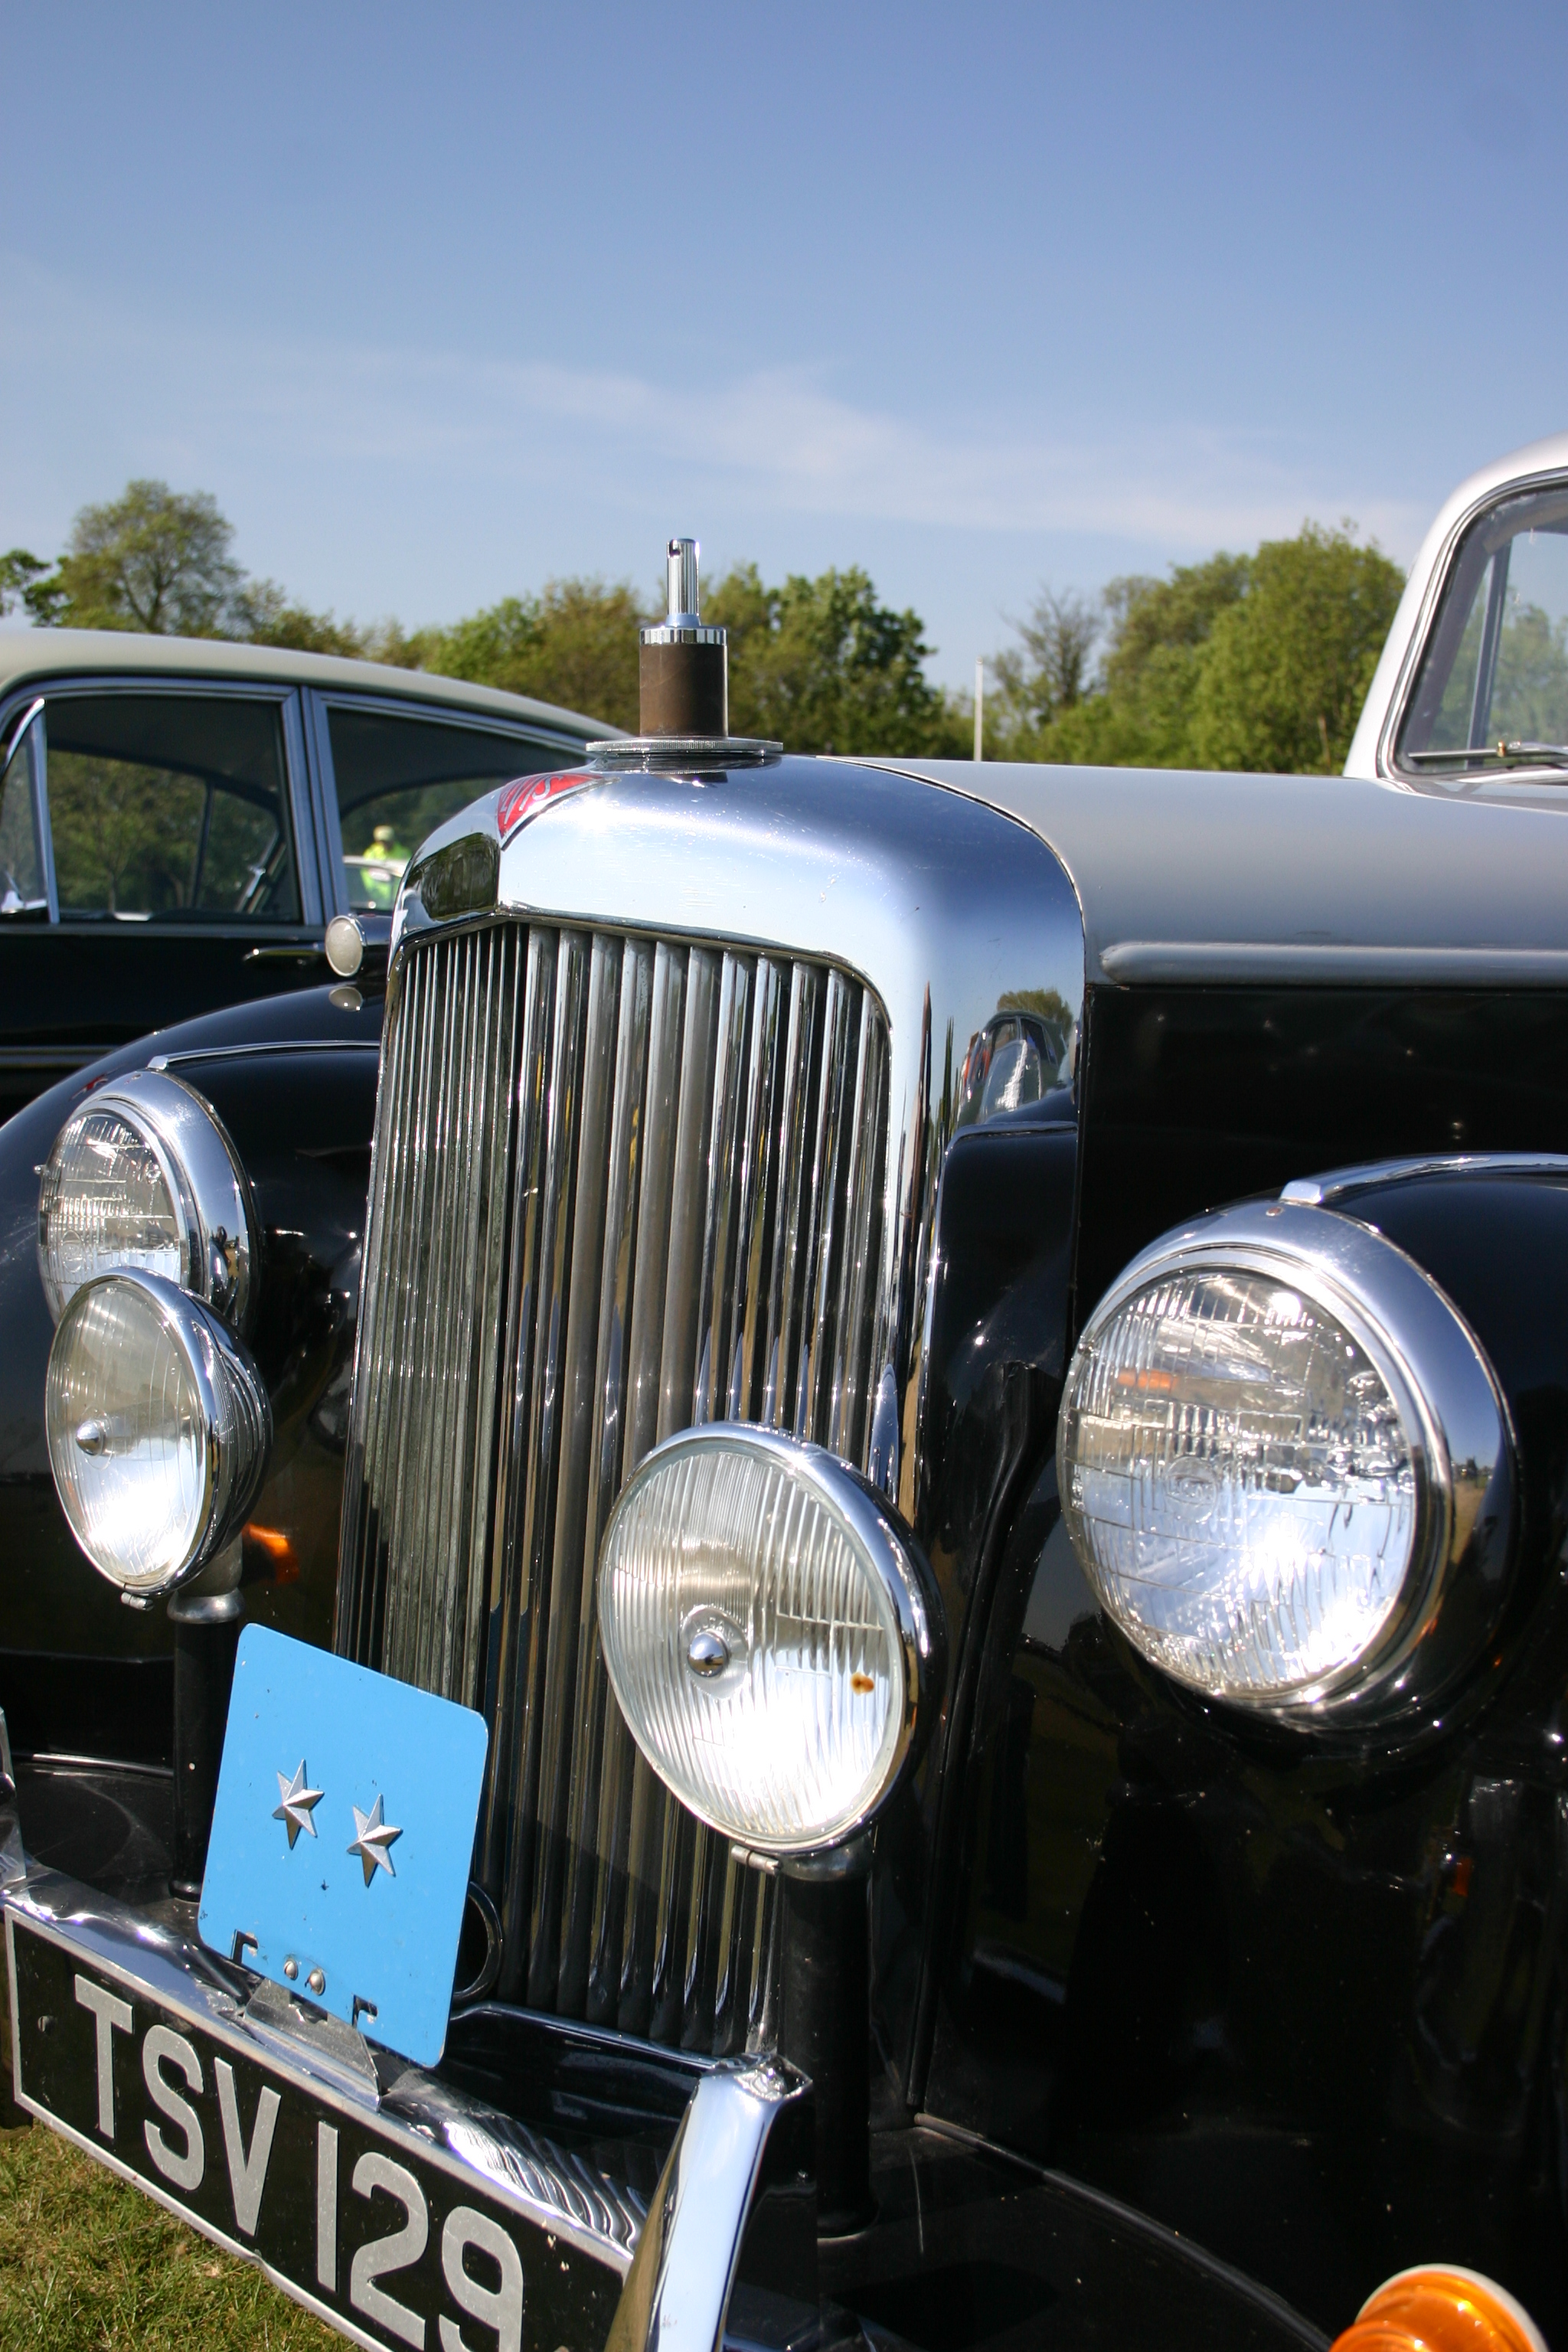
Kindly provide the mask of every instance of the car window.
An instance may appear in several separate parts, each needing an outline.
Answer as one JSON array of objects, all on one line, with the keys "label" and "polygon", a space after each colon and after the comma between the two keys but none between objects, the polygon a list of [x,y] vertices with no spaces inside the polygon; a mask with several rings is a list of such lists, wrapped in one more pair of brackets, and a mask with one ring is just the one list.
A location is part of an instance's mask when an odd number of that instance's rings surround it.
[{"label": "car window", "polygon": [[49,696],[46,708],[47,793],[60,919],[99,919],[158,922],[300,919],[300,900],[287,815],[286,771],[280,709],[275,702],[239,696],[113,693]]},{"label": "car window", "polygon": [[47,919],[47,906],[42,862],[38,849],[27,741],[25,734],[15,749],[0,780],[0,919]]},{"label": "car window", "polygon": [[566,763],[561,752],[521,735],[345,705],[331,705],[328,722],[342,842],[348,904],[355,909],[390,908],[407,863],[428,833],[479,795],[512,777]]},{"label": "car window", "polygon": [[1467,752],[1526,756],[1529,746],[1568,746],[1568,490],[1558,485],[1503,500],[1472,525],[1456,555],[1432,628],[1399,745],[1400,756],[1433,773],[1450,766],[1462,773]]}]

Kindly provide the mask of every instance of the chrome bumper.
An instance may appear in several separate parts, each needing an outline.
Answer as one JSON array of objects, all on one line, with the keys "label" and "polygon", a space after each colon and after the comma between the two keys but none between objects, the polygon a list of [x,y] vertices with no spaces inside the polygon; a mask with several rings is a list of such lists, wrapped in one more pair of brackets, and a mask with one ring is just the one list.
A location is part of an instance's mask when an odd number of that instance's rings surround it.
[{"label": "chrome bumper", "polygon": [[[99,2003],[154,2011],[166,2037],[224,2056],[232,2108],[237,2060],[335,2120],[327,2129],[368,2132],[393,2168],[440,2178],[446,2195],[514,2217],[552,2244],[552,2266],[584,2279],[583,2325],[568,2352],[718,2352],[771,2133],[810,2096],[804,2081],[767,2060],[712,2065],[702,2072],[679,2124],[649,2210],[633,2191],[583,2158],[427,2073],[366,2045],[360,2036],[211,1955],[176,1923],[131,1907],[26,1860],[18,1832],[8,1757],[0,1745],[0,1904],[11,1966],[13,2081],[18,2104],[163,2202],[233,2252],[258,2263],[282,2289],[332,2325],[373,2347],[386,2339],[236,2235],[132,2168],[27,2091],[19,2030],[15,1939],[93,1972]],[[71,2017],[89,2052],[93,2020]],[[607,2339],[603,2323],[607,2294],[615,2298]]]}]

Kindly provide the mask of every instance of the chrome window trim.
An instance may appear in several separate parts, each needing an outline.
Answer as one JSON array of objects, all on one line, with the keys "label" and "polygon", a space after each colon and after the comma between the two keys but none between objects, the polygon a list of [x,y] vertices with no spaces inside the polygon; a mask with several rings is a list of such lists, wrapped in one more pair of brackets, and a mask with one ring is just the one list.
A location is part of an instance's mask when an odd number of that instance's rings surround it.
[{"label": "chrome window trim", "polygon": [[[1419,1525],[1398,1607],[1372,1649],[1316,1685],[1268,1696],[1214,1698],[1215,1705],[1308,1728],[1376,1724],[1435,1708],[1478,1654],[1505,1598],[1517,1513],[1516,1444],[1507,1407],[1485,1352],[1454,1304],[1418,1264],[1374,1228],[1336,1210],[1296,1199],[1216,1211],[1161,1237],[1133,1259],[1096,1305],[1079,1344],[1089,1347],[1126,1300],[1163,1278],[1191,1271],[1250,1271],[1305,1291],[1344,1324],[1391,1389],[1416,1460]],[[1496,1513],[1494,1533],[1470,1559],[1469,1538],[1489,1498]],[[1058,1438],[1058,1476],[1064,1494],[1071,1465]]]},{"label": "chrome window trim", "polygon": [[342,845],[328,722],[328,706],[316,688],[306,689],[304,731],[309,749],[310,786],[314,800],[323,906],[329,918],[348,909]]},{"label": "chrome window trim", "polygon": [[46,698],[40,693],[34,698],[13,730],[8,718],[0,731],[5,738],[0,749],[0,777],[25,742],[26,751],[28,795],[34,820],[35,847],[44,885],[47,918],[49,924],[58,924],[59,919],[53,856],[52,835],[47,793]]},{"label": "chrome window trim", "polygon": [[[1434,790],[1446,781],[1428,772],[1413,772],[1399,765],[1395,750],[1440,602],[1449,581],[1459,545],[1472,527],[1489,511],[1513,499],[1552,485],[1568,488],[1568,468],[1552,465],[1488,485],[1454,521],[1431,568],[1378,738],[1375,759],[1376,770],[1408,790],[1419,790],[1429,797],[1467,798],[1474,795]],[[1465,775],[1461,780],[1471,786],[1491,784],[1550,786],[1561,793],[1568,784],[1568,777],[1561,768],[1522,766]]]},{"label": "chrome window trim", "polygon": [[[870,992],[887,1021],[889,1048],[881,1262],[874,1271],[872,1395],[892,1376],[891,1446],[885,1487],[909,1522],[917,1519],[920,1420],[938,1186],[958,1110],[958,1076],[969,1042],[1011,992],[1051,989],[1081,1024],[1087,956],[1079,901],[1060,858],[1024,821],[946,784],[894,769],[786,756],[775,764],[696,778],[665,771],[612,772],[543,806],[500,846],[495,905],[437,926],[405,883],[395,910],[390,986],[396,986],[410,940],[499,912],[541,925],[602,929],[790,956],[848,972]],[[472,837],[497,844],[495,792],[431,835],[425,855]]]},{"label": "chrome window trim", "polygon": [[1331,1207],[1358,1192],[1426,1176],[1464,1176],[1487,1175],[1568,1179],[1568,1155],[1516,1153],[1457,1153],[1394,1159],[1351,1165],[1321,1174],[1290,1180],[1278,1195],[1281,1202]]},{"label": "chrome window trim", "polygon": [[365,691],[328,686],[304,688],[326,709],[353,708],[417,721],[453,726],[510,739],[526,738],[551,748],[583,751],[590,739],[567,729],[557,729],[494,712],[483,711],[411,690],[406,696],[384,691]]},{"label": "chrome window trim", "polygon": [[[41,805],[40,855],[47,849],[46,882],[52,925],[60,923],[47,788],[47,701],[109,695],[153,698],[239,699],[271,703],[278,708],[283,745],[284,792],[300,911],[298,917],[243,919],[247,936],[292,933],[321,925],[316,824],[308,778],[300,688],[292,685],[245,679],[205,678],[184,672],[132,673],[107,670],[100,674],[70,674],[26,682],[0,703],[0,737],[18,708],[31,698],[46,706],[39,725],[41,758],[33,780],[36,809]],[[216,913],[210,925],[180,925],[181,937],[232,936],[240,919]],[[67,919],[64,929],[89,928],[99,936],[102,924],[77,925]],[[131,935],[142,926],[110,927]]]},{"label": "chrome window trim", "polygon": [[312,797],[303,710],[300,692],[291,690],[283,705],[282,717],[290,809],[295,836],[297,882],[301,919],[314,929],[324,924],[325,906],[320,876],[320,839]]},{"label": "chrome window trim", "polygon": [[514,740],[527,740],[579,763],[585,755],[587,737],[506,719],[500,714],[472,711],[468,707],[428,698],[332,688],[309,687],[301,689],[308,706],[303,730],[310,747],[310,772],[322,866],[322,901],[328,914],[352,911],[344,884],[343,849],[330,731],[330,713],[335,709],[353,709],[417,722],[458,726]]}]

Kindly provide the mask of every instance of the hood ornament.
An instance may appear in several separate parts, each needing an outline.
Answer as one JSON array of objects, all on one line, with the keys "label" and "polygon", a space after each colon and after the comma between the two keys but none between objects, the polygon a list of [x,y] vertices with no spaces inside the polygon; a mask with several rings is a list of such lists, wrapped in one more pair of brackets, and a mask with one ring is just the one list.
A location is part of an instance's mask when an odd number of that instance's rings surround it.
[{"label": "hood ornament", "polygon": [[667,614],[663,621],[644,625],[639,631],[639,735],[588,743],[586,750],[594,767],[604,769],[673,769],[685,773],[721,772],[731,767],[763,764],[782,755],[781,742],[731,737],[728,731],[728,656],[726,629],[700,619],[698,541],[673,537],[667,544]]}]

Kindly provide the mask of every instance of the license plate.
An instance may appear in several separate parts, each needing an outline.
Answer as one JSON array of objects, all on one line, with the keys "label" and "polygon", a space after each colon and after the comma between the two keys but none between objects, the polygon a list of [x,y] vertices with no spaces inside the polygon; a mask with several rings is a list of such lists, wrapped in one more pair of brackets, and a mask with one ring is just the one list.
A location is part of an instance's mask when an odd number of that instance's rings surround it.
[{"label": "license plate", "polygon": [[151,2000],[140,1985],[12,1914],[7,1918],[16,2092],[21,2104],[229,2250],[258,2262],[288,2293],[362,2344],[428,2352],[521,2352],[521,2345],[601,2352],[620,2294],[619,2271],[510,2208],[472,2174],[394,2125],[269,2066],[245,2047]]},{"label": "license plate", "polygon": [[425,2068],[436,2065],[444,2048],[488,1740],[479,1714],[259,1625],[246,1626],[239,1642],[197,1928],[209,1948],[305,1998]]}]

